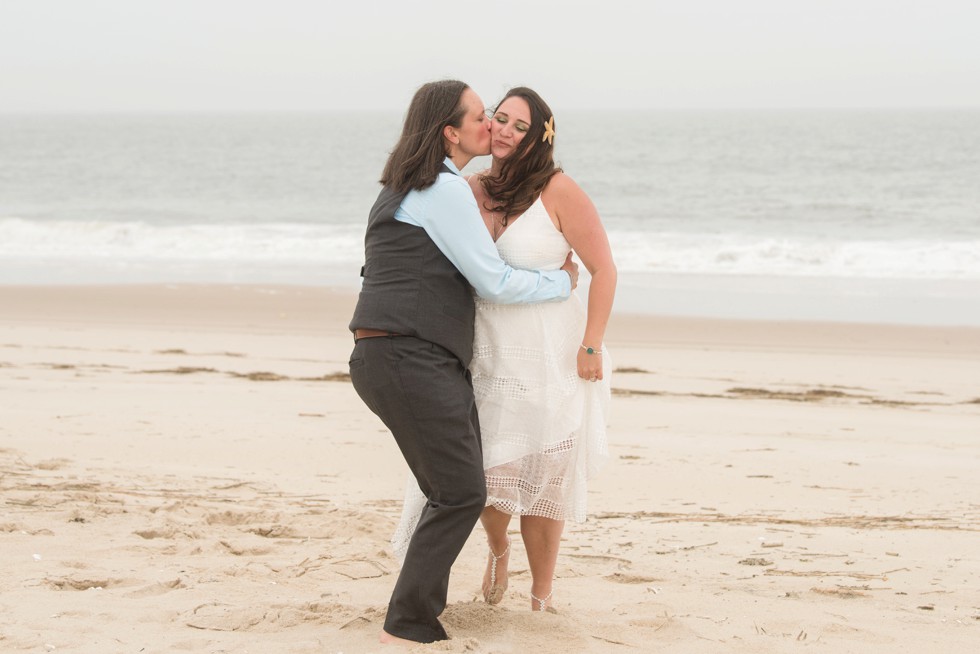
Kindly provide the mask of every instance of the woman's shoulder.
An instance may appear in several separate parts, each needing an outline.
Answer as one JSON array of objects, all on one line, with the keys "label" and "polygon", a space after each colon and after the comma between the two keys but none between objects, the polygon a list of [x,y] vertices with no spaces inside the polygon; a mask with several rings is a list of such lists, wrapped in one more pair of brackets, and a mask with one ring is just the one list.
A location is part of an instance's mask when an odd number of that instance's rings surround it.
[{"label": "woman's shoulder", "polygon": [[546,202],[549,198],[555,201],[560,201],[566,199],[574,198],[584,193],[577,183],[568,175],[561,170],[551,177],[542,192],[542,196]]},{"label": "woman's shoulder", "polygon": [[481,178],[489,173],[489,169],[475,173],[466,176],[465,179],[469,186],[475,197],[480,198],[484,198],[486,195],[481,183]]},{"label": "woman's shoulder", "polygon": [[480,186],[480,182],[481,178],[489,174],[489,169],[469,174],[464,177],[464,178],[470,185],[475,188]]}]

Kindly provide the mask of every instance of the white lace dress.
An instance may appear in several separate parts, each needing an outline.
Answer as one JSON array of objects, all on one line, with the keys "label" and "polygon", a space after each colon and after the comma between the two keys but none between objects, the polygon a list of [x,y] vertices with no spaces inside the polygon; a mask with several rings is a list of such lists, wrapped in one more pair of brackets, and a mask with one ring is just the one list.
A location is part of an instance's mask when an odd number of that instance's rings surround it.
[{"label": "white lace dress", "polygon": [[[574,292],[568,300],[533,304],[502,305],[476,298],[474,358],[470,366],[479,414],[488,491],[488,505],[515,515],[532,515],[580,522],[585,520],[587,482],[607,459],[606,422],[610,393],[611,359],[603,347],[604,380],[592,382],[577,377],[577,358],[586,325],[586,308]],[[553,270],[561,267],[571,247],[555,227],[539,198],[525,213],[513,221],[496,242],[501,257],[514,268]],[[411,477],[401,522],[392,541],[398,554],[403,554],[426,500]]]}]

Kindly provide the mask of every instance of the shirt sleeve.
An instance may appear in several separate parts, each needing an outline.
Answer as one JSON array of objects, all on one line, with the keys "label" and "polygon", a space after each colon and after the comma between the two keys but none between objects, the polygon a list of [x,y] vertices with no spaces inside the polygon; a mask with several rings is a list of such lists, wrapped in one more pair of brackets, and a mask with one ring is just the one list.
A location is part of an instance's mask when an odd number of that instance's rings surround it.
[{"label": "shirt sleeve", "polygon": [[405,203],[395,214],[395,219],[422,227],[437,246],[470,283],[480,297],[500,304],[532,303],[567,298],[571,292],[571,279],[565,270],[533,271],[512,268],[502,260],[490,235],[484,225],[475,199],[467,183],[457,176],[452,179],[441,179],[426,191],[424,203],[412,206],[413,210],[405,211]]}]

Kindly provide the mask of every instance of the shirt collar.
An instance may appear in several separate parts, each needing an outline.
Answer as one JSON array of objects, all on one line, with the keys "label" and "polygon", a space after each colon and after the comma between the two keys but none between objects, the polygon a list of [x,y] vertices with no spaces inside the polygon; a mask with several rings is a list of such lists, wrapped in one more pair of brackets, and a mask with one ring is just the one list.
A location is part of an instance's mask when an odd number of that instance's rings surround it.
[{"label": "shirt collar", "polygon": [[444,160],[444,164],[452,171],[457,175],[461,177],[461,173],[453,162],[452,159],[447,156]]}]

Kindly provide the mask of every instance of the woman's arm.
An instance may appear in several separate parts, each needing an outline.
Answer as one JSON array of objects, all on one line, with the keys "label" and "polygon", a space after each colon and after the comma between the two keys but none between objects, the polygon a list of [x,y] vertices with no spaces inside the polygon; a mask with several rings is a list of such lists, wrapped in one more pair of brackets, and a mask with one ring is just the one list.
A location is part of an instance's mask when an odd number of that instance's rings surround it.
[{"label": "woman's arm", "polygon": [[514,269],[502,260],[483,221],[474,197],[467,183],[459,176],[445,174],[433,185],[415,196],[409,195],[395,214],[395,219],[422,227],[440,250],[458,269],[481,297],[496,303],[531,303],[567,298],[576,285],[578,276],[577,265],[567,260],[560,270],[534,271]]},{"label": "woman's arm", "polygon": [[[587,305],[587,321],[582,343],[598,352],[602,346],[604,335],[612,308],[617,281],[617,272],[606,233],[598,213],[589,196],[567,175],[560,173],[552,178],[542,195],[545,206],[551,208],[566,239],[592,276]],[[589,354],[581,348],[578,354],[578,374],[582,379],[603,378],[601,354]]]}]

